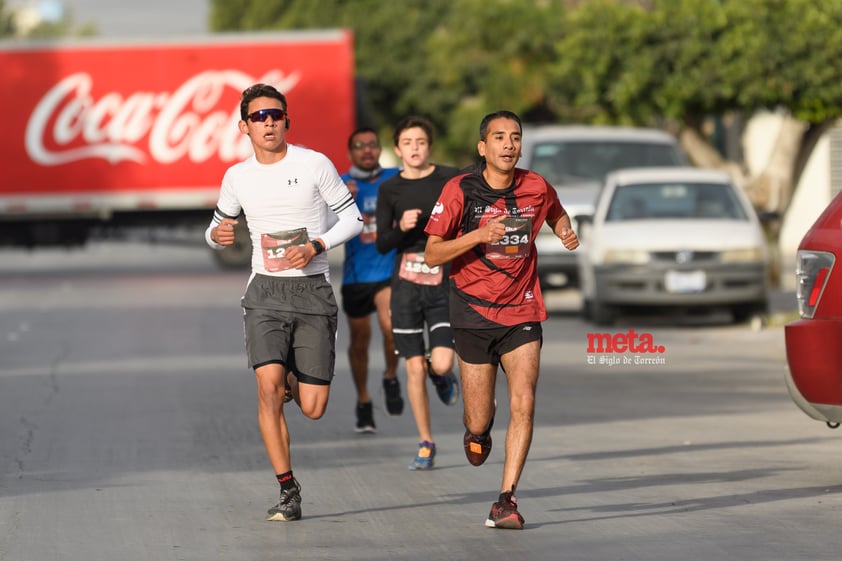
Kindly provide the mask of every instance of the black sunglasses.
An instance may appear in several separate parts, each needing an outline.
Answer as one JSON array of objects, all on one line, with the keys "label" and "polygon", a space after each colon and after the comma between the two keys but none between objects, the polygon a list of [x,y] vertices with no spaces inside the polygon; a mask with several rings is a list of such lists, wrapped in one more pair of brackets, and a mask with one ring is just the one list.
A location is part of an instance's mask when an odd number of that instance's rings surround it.
[{"label": "black sunglasses", "polygon": [[286,114],[285,110],[274,108],[262,109],[247,115],[247,119],[253,122],[264,122],[269,116],[275,121],[280,121],[285,118]]},{"label": "black sunglasses", "polygon": [[361,150],[365,148],[376,149],[380,147],[380,143],[376,141],[366,142],[357,141],[351,145],[353,149]]}]

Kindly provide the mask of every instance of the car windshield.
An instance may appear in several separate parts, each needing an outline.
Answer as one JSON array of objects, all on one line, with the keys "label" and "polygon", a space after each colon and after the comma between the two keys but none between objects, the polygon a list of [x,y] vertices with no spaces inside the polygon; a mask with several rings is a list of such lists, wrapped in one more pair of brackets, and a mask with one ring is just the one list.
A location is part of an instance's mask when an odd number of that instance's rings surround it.
[{"label": "car windshield", "polygon": [[531,169],[542,175],[552,184],[558,187],[566,184],[586,182],[602,183],[607,174],[620,168],[635,167],[679,166],[685,164],[682,156],[672,145],[661,143],[633,141],[578,141],[551,141],[539,143],[535,146]]},{"label": "car windshield", "polygon": [[629,220],[687,219],[736,220],[745,221],[749,219],[732,187],[726,184],[693,183],[689,182],[673,183],[633,184],[621,186],[616,189],[609,206],[605,222]]}]

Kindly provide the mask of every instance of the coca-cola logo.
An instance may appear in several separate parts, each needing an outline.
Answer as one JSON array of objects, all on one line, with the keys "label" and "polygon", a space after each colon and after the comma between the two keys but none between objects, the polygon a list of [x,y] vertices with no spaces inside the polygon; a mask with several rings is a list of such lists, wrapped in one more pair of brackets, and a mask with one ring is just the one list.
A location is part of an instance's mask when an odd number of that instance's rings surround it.
[{"label": "coca-cola logo", "polygon": [[[92,94],[94,83],[90,74],[80,72],[67,76],[50,89],[37,104],[27,124],[25,140],[26,151],[33,161],[48,167],[86,159],[102,159],[114,164],[125,160],[143,164],[150,158],[158,163],[167,164],[186,158],[193,163],[201,163],[215,156],[227,162],[245,159],[253,153],[249,139],[238,131],[236,123],[239,119],[239,95],[244,89],[257,82],[274,84],[280,91],[289,92],[299,82],[300,76],[297,72],[286,76],[276,69],[257,79],[247,74],[233,70],[203,71],[187,80],[173,92],[155,92],[137,91],[125,96],[117,92],[108,92],[95,99]],[[221,108],[230,104],[231,95],[229,88],[235,90],[237,102],[233,110]]]}]

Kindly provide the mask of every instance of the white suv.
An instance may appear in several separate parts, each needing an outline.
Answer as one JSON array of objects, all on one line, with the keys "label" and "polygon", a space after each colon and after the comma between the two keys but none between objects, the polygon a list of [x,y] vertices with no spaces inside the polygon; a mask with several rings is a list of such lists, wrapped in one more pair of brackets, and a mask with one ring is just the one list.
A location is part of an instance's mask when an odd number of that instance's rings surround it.
[{"label": "white suv", "polygon": [[[546,125],[535,127],[524,127],[520,167],[534,170],[548,180],[557,190],[562,204],[570,216],[575,230],[578,228],[577,217],[593,214],[596,199],[607,174],[621,168],[642,167],[687,166],[688,161],[674,137],[666,132],[656,129],[615,127]],[[536,240],[538,252],[538,271],[543,287],[578,286],[577,254],[584,252],[583,245],[571,253],[546,226]]]}]

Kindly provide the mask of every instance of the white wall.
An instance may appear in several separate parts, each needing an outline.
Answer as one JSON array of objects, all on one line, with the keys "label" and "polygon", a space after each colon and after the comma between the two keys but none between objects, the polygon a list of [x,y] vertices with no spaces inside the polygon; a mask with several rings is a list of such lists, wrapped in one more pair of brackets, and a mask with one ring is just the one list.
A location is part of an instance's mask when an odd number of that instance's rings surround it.
[{"label": "white wall", "polygon": [[[782,280],[786,287],[793,275],[787,273],[794,271],[794,261],[797,248],[803,236],[819,215],[829,203],[831,198],[830,159],[830,145],[829,138],[826,134],[818,143],[811,156],[796,188],[792,202],[783,222],[779,249],[783,260],[784,272]],[[743,146],[746,163],[752,175],[757,173],[764,168],[770,156],[781,122],[780,115],[769,112],[756,115],[748,122],[743,138]]]}]

